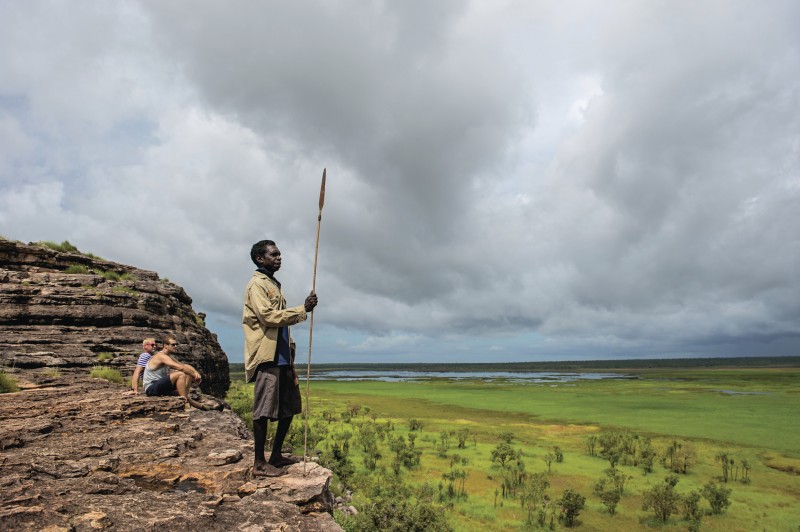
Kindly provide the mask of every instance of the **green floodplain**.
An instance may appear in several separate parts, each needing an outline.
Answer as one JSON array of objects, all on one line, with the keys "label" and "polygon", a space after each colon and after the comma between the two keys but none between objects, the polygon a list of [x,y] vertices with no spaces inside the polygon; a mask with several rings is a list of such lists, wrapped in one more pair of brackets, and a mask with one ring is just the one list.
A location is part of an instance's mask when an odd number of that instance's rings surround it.
[{"label": "green floodplain", "polygon": [[[410,502],[399,511],[411,514],[415,504],[430,503],[454,530],[492,530],[567,529],[558,504],[568,488],[585,497],[585,503],[571,528],[587,530],[800,530],[800,363],[794,358],[764,360],[764,367],[748,364],[695,364],[691,367],[672,367],[647,361],[647,367],[575,368],[573,362],[567,370],[615,371],[633,378],[537,384],[502,381],[432,379],[406,382],[312,380],[310,386],[310,447],[319,452],[322,463],[337,473],[331,488],[336,493],[353,492],[352,505],[360,511],[358,518],[335,515],[346,530],[369,529],[369,509],[386,513],[384,506],[376,510],[375,500],[385,496],[386,484]],[[690,519],[684,518],[692,491],[701,495],[710,483],[727,493],[728,506],[713,514],[709,499],[701,496]],[[668,518],[642,507],[651,491],[660,489],[674,469],[678,483],[667,489]],[[228,398],[246,420],[252,399],[252,386],[237,381]],[[615,505],[598,485],[614,462],[616,477],[626,479]],[[302,445],[302,423],[297,419],[290,436],[295,446]],[[504,460],[503,449],[514,451]],[[554,367],[529,369],[558,371]]]}]

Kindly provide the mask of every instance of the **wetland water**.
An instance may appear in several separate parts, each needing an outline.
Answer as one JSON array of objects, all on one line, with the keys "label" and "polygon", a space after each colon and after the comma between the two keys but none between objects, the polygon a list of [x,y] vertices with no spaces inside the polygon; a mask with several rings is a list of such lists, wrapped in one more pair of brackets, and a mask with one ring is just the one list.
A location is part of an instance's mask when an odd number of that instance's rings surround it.
[{"label": "wetland water", "polygon": [[345,371],[340,370],[332,371],[320,370],[312,373],[311,380],[356,381],[407,382],[416,382],[432,380],[452,380],[463,381],[478,380],[486,382],[505,382],[539,384],[557,384],[591,380],[605,380],[609,379],[622,380],[638,379],[638,376],[618,373],[584,372],[479,372],[457,371],[448,372],[434,371],[363,370]]}]

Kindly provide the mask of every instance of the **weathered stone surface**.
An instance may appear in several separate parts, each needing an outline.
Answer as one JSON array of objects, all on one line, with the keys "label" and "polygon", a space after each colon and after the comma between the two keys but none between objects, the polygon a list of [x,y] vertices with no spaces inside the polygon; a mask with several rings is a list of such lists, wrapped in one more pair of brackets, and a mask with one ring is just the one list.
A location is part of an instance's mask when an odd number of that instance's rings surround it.
[{"label": "weathered stone surface", "polygon": [[[252,437],[240,419],[230,412],[184,411],[180,397],[151,398],[128,394],[125,387],[82,375],[47,376],[41,369],[12,371],[23,388],[20,392],[0,395],[0,530],[53,530],[148,529],[269,531],[326,531],[341,530],[331,517],[332,497],[329,488],[331,472],[310,461],[304,476],[302,463],[289,467],[286,475],[277,478],[253,479],[250,470],[252,459]],[[210,463],[210,455],[232,461],[217,466]]]},{"label": "weathered stone surface", "polygon": [[[203,315],[192,310],[192,300],[181,287],[160,278],[156,273],[75,253],[58,252],[42,246],[25,244],[0,238],[0,365],[21,368],[55,367],[67,372],[83,372],[100,363],[119,369],[129,376],[141,351],[141,341],[147,337],[161,338],[167,333],[174,333],[180,344],[177,358],[194,366],[203,374],[202,391],[222,397],[230,385],[228,361],[215,336],[204,327]],[[84,267],[89,273],[65,273],[69,267]]]},{"label": "weathered stone surface", "polygon": [[211,465],[219,466],[237,462],[242,459],[242,454],[240,450],[230,449],[219,452],[213,452],[208,455],[208,460]]}]

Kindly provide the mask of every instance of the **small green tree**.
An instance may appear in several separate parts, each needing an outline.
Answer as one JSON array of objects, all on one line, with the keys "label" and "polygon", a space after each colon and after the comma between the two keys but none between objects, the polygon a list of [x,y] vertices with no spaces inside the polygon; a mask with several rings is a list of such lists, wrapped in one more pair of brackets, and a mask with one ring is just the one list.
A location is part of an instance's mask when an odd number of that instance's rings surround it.
[{"label": "small green tree", "polygon": [[697,454],[693,446],[688,443],[683,443],[683,444],[676,457],[677,472],[687,475],[689,467],[694,465],[697,461]]},{"label": "small green tree", "polygon": [[715,456],[715,462],[719,463],[722,469],[722,480],[727,483],[729,479],[730,473],[730,468],[733,462],[733,460],[729,455],[727,451],[721,451],[723,450],[717,452]]},{"label": "small green tree", "polygon": [[550,481],[545,473],[541,472],[530,476],[521,491],[520,498],[521,507],[527,512],[526,526],[533,526],[536,524],[543,526],[546,518],[547,512],[550,507],[550,499],[547,494],[547,490],[550,485]]},{"label": "small green tree", "polygon": [[369,422],[362,424],[355,440],[364,453],[363,458],[365,467],[370,471],[374,471],[377,466],[377,462],[381,455],[377,441],[377,434],[374,423]]},{"label": "small green tree", "polygon": [[743,459],[741,463],[742,467],[742,475],[741,482],[748,485],[751,481],[749,475],[750,471],[752,467],[748,460]]},{"label": "small green tree", "polygon": [[408,469],[413,469],[419,466],[420,462],[421,451],[407,444],[405,439],[402,435],[395,438],[390,438],[389,443],[390,450],[395,453],[395,459],[393,463],[393,468],[396,474],[399,474],[400,466],[404,466]]},{"label": "small green tree", "polygon": [[682,498],[682,502],[683,518],[688,521],[700,521],[703,512],[700,509],[700,502],[701,496],[697,491],[692,491]]},{"label": "small green tree", "polygon": [[467,428],[459,430],[456,434],[457,440],[458,441],[457,448],[462,449],[466,447],[466,443],[468,439],[471,431]]},{"label": "small green tree", "polygon": [[442,499],[446,499],[450,500],[457,499],[467,499],[467,494],[465,484],[468,474],[466,470],[458,466],[458,463],[451,463],[451,469],[447,472],[442,474],[442,478],[447,482],[447,486],[446,490],[442,495]]},{"label": "small green tree", "polygon": [[651,473],[653,470],[653,465],[657,456],[657,452],[653,445],[650,438],[642,438],[638,443],[636,451],[636,462],[634,465],[640,467],[645,475]]},{"label": "small green tree", "polygon": [[509,431],[505,431],[505,432],[500,433],[498,437],[502,443],[503,442],[504,442],[510,445],[512,441],[513,441],[515,437],[514,433]]},{"label": "small green tree", "polygon": [[707,483],[703,488],[701,492],[703,496],[709,503],[711,507],[711,513],[715,515],[721,514],[731,504],[730,497],[732,490],[721,485],[717,485],[713,481]]},{"label": "small green tree", "polygon": [[571,527],[580,513],[585,507],[585,497],[569,488],[563,492],[562,497],[558,500],[558,505],[561,511],[560,519],[563,520],[566,527]]},{"label": "small green tree", "polygon": [[400,499],[390,496],[381,496],[376,498],[372,498],[369,503],[353,520],[352,528],[348,527],[349,530],[365,531],[373,531],[377,530],[386,531],[445,532],[452,530],[442,509],[420,498],[413,500]]},{"label": "small green tree", "polygon": [[322,413],[322,418],[329,424],[336,420],[337,416],[335,411],[331,408],[326,408]]},{"label": "small green tree", "polygon": [[680,496],[676,493],[674,488],[678,481],[677,475],[669,474],[662,483],[657,484],[643,493],[643,510],[652,510],[657,517],[666,522],[670,515],[677,511],[680,500]]},{"label": "small green tree", "polygon": [[328,443],[328,447],[326,451],[321,454],[320,461],[321,465],[329,469],[335,473],[341,482],[347,485],[355,471],[355,469],[349,457],[349,438],[352,434],[347,432],[344,434],[337,434]]},{"label": "small green tree", "polygon": [[586,437],[584,441],[584,446],[587,452],[591,456],[596,456],[596,448],[598,441],[598,436],[593,434]]},{"label": "small green tree", "polygon": [[611,515],[615,515],[616,507],[621,499],[624,489],[625,484],[630,477],[624,474],[614,467],[605,470],[606,476],[598,480],[594,486],[594,492],[600,499]]},{"label": "small green tree", "polygon": [[500,442],[491,452],[491,461],[495,464],[502,468],[506,465],[507,462],[517,457],[517,453],[508,442]]},{"label": "small green tree", "polygon": [[555,458],[556,457],[552,453],[548,452],[542,458],[546,465],[547,465],[547,470],[549,474],[551,471],[551,465]]},{"label": "small green tree", "polygon": [[553,448],[553,452],[555,459],[556,463],[562,463],[564,459],[564,455],[559,446],[554,446]]},{"label": "small green tree", "polygon": [[420,420],[416,419],[410,419],[408,422],[409,430],[412,431],[417,431],[422,429],[423,425],[423,424]]},{"label": "small green tree", "polygon": [[439,437],[439,442],[434,444],[440,458],[446,458],[448,450],[450,449],[450,439],[449,434],[445,431],[441,431]]}]

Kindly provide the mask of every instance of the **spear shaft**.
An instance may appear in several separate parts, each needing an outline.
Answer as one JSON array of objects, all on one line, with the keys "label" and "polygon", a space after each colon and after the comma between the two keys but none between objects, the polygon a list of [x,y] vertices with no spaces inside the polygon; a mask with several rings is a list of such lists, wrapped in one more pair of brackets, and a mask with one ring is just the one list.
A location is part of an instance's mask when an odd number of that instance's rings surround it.
[{"label": "spear shaft", "polygon": [[[311,367],[311,357],[313,334],[314,312],[312,308],[310,320],[308,356],[306,382],[305,401],[304,445],[303,468],[303,475],[306,476],[306,463],[308,455],[307,442],[310,409],[309,398],[309,387]],[[313,271],[312,292],[315,292],[319,241],[322,213],[325,195],[326,171],[326,167],[323,171],[319,200],[318,221],[316,236],[314,264]]]}]

